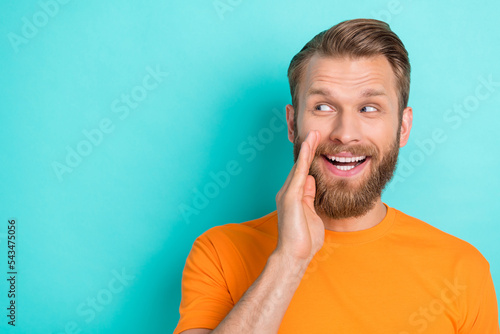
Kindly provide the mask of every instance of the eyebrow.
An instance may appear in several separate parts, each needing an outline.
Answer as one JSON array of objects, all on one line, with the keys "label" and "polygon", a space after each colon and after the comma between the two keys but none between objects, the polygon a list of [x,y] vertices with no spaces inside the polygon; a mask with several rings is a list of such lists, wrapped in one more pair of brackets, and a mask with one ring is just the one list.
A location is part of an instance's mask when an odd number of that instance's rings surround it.
[{"label": "eyebrow", "polygon": [[[327,96],[334,96],[333,92],[327,89],[323,88],[311,88],[307,91],[306,96],[318,95]],[[366,89],[361,92],[360,97],[365,97],[383,96],[387,95],[384,90],[370,89]]]},{"label": "eyebrow", "polygon": [[386,95],[385,91],[381,90],[371,89],[366,89],[362,91],[361,96],[362,97],[367,97],[380,96],[384,96]]},{"label": "eyebrow", "polygon": [[330,91],[326,89],[322,88],[312,88],[312,87],[307,91],[306,96],[318,95],[327,96],[334,96],[334,94]]}]

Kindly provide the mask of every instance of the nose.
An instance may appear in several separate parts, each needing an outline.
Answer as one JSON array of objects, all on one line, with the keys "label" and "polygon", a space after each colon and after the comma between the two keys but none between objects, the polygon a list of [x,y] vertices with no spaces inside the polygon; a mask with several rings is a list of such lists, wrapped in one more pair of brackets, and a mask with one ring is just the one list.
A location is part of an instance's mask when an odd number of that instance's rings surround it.
[{"label": "nose", "polygon": [[330,134],[329,139],[336,143],[345,145],[352,144],[359,142],[361,138],[360,125],[358,120],[355,114],[348,112],[341,112],[336,118],[332,120],[332,125]]}]

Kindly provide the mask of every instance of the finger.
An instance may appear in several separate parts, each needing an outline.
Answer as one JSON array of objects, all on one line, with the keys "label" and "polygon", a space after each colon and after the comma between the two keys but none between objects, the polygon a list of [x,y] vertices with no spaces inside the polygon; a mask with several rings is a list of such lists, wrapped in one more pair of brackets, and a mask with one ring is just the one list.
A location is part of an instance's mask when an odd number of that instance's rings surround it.
[{"label": "finger", "polygon": [[319,132],[315,130],[313,130],[312,132],[311,130],[311,135],[309,139],[310,140],[307,140],[310,149],[309,152],[308,159],[307,157],[308,165],[310,166],[315,156],[315,152],[319,142],[318,140],[319,134]]},{"label": "finger", "polygon": [[[299,155],[297,158],[297,160],[293,166],[284,183],[281,189],[282,191],[286,191],[288,188],[291,181],[292,180],[296,170],[297,166],[298,163],[301,157],[301,153],[303,155],[304,153],[301,144],[300,152],[299,150]],[[308,140],[311,132],[309,132],[304,140],[304,142]]]},{"label": "finger", "polygon": [[319,131],[315,131],[317,136],[316,135],[316,140],[313,151],[314,151],[315,154],[315,152],[318,147],[321,140],[321,133]]},{"label": "finger", "polygon": [[277,195],[276,200],[279,201],[279,200],[285,191],[286,192],[292,179],[295,172],[296,166],[296,164],[294,164],[285,181],[283,185]]},{"label": "finger", "polygon": [[[308,149],[305,168],[306,166],[307,170],[303,171],[307,174],[311,165],[312,161],[314,160],[315,154],[316,149],[319,143],[318,139],[319,135],[319,131],[314,130],[310,132],[310,136],[304,140],[308,145]],[[299,167],[303,167],[305,166],[301,166]]]},{"label": "finger", "polygon": [[310,166],[315,157],[317,147],[319,146],[320,138],[321,140],[321,135],[319,131],[314,130],[314,131],[316,135],[315,140],[312,144],[311,147],[311,151],[309,165]]},{"label": "finger", "polygon": [[304,194],[303,198],[307,205],[314,210],[314,202],[316,191],[315,180],[313,176],[309,175],[307,175],[304,187]]},{"label": "finger", "polygon": [[306,177],[309,172],[309,168],[312,161],[311,148],[316,140],[317,135],[315,131],[311,131],[308,136],[301,145],[301,149],[296,164],[296,169],[291,181],[289,187],[298,188],[300,193],[301,193],[304,186]]}]

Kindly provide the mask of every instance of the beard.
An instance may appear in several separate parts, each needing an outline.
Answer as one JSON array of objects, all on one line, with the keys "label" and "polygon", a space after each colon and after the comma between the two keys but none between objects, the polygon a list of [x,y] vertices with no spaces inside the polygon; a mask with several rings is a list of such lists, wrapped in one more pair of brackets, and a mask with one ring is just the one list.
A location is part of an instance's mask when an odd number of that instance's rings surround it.
[{"label": "beard", "polygon": [[[333,219],[338,219],[362,216],[372,209],[387,183],[390,181],[393,176],[397,162],[399,150],[399,130],[396,138],[392,143],[387,153],[382,156],[378,149],[374,146],[370,145],[343,145],[335,144],[331,142],[319,144],[310,168],[309,174],[313,176],[316,182],[315,209],[318,214],[322,214]],[[330,175],[325,175],[324,169],[321,165],[324,159],[323,155],[334,155],[341,152],[349,152],[356,156],[370,156],[370,161],[365,162],[370,164],[370,169],[368,175],[359,180],[350,180],[350,178],[333,179]],[[297,160],[302,140],[296,137],[294,141],[294,161]]]}]

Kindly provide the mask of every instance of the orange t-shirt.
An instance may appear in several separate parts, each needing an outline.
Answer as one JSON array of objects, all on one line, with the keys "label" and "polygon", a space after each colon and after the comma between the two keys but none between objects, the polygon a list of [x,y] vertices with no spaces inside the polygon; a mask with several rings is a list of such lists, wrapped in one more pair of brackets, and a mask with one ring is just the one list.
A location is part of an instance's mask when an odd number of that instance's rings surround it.
[{"label": "orange t-shirt", "polygon": [[[324,247],[313,258],[285,314],[278,333],[368,333],[372,334],[457,333],[499,334],[498,307],[488,262],[472,245],[388,206],[386,217],[378,225],[365,230],[353,232],[335,232],[326,230]],[[174,334],[193,328],[215,328],[224,318],[260,274],[277,243],[277,213],[273,212],[261,218],[244,223],[223,225],[210,229],[196,240],[186,262],[183,274],[180,319]]]}]

